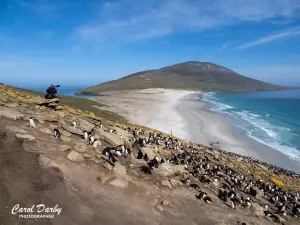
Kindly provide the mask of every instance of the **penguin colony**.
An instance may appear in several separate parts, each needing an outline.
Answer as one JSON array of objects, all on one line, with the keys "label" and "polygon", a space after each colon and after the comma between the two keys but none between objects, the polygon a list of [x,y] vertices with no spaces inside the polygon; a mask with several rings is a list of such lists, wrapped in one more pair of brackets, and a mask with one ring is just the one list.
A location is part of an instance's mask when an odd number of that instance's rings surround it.
[{"label": "penguin colony", "polygon": [[[300,196],[299,192],[290,192],[270,182],[261,180],[253,180],[236,171],[233,170],[220,162],[211,162],[208,156],[204,153],[200,151],[201,145],[187,144],[182,145],[178,139],[171,137],[167,137],[151,132],[145,132],[145,130],[140,130],[128,128],[123,128],[133,136],[132,141],[132,147],[138,150],[136,159],[143,160],[147,163],[147,166],[142,166],[140,170],[146,174],[151,175],[153,170],[163,163],[171,163],[177,165],[184,165],[188,173],[184,174],[181,181],[187,186],[198,191],[196,198],[208,204],[214,203],[212,199],[206,192],[201,190],[201,186],[204,186],[214,182],[220,183],[218,191],[218,198],[234,210],[238,207],[246,210],[252,207],[253,202],[258,203],[257,198],[258,192],[263,193],[261,197],[267,200],[268,204],[263,205],[264,214],[276,223],[280,223],[279,216],[284,217],[300,217]],[[249,163],[259,163],[279,174],[281,173],[294,178],[300,178],[299,174],[276,166],[261,162],[250,157],[246,157],[233,153],[223,151],[218,148],[209,148],[234,158],[242,158]],[[132,153],[131,149],[123,144],[119,146],[103,148],[102,154],[107,156],[109,162],[113,165],[118,161],[118,157],[131,157]],[[145,153],[143,153],[142,148],[148,146],[152,146],[157,152],[158,146],[171,152],[170,158],[159,158],[156,156],[152,159]],[[87,140],[87,144],[96,148],[101,145],[101,142],[95,138],[95,133],[84,131],[83,139]],[[60,138],[61,133],[58,128],[54,128],[54,138]],[[32,117],[29,121],[29,127],[35,129],[36,126]],[[107,132],[117,134],[116,130],[108,128]],[[76,127],[78,122],[73,121],[71,126]],[[98,128],[105,130],[102,122]],[[118,138],[123,139],[122,135]],[[196,181],[192,183],[191,180]]]}]

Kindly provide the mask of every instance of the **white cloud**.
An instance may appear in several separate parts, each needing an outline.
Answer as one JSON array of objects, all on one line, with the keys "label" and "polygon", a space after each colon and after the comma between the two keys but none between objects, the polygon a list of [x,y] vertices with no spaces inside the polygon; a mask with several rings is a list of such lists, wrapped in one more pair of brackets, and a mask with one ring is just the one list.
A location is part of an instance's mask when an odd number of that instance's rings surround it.
[{"label": "white cloud", "polygon": [[286,31],[275,34],[270,35],[266,37],[258,39],[258,40],[241,45],[236,47],[238,49],[244,49],[256,46],[267,43],[271,42],[284,38],[292,36],[300,35],[300,29],[298,30]]},{"label": "white cloud", "polygon": [[75,36],[81,40],[96,42],[111,41],[127,42],[141,40],[146,40],[161,37],[176,32],[197,30],[201,30],[221,26],[228,26],[245,22],[258,22],[277,19],[279,18],[288,19],[296,17],[300,9],[300,0],[247,0],[243,1],[239,0],[155,0],[147,1],[125,0],[120,0],[115,2],[103,4],[94,19],[94,20],[77,27],[75,31]]}]

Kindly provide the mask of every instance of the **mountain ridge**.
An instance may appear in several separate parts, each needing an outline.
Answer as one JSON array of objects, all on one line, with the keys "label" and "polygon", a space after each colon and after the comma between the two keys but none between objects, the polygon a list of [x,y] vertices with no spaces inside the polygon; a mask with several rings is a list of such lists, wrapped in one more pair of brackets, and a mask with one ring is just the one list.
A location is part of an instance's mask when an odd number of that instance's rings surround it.
[{"label": "mountain ridge", "polygon": [[272,90],[281,90],[292,89],[296,87],[280,86],[244,76],[232,70],[222,66],[209,62],[188,61],[186,62],[180,63],[156,69],[137,72],[116,80],[101,83],[101,84],[93,86],[77,92],[76,94],[91,95],[97,95],[102,92],[154,88],[160,88],[181,89],[190,90],[213,91],[249,91]]}]

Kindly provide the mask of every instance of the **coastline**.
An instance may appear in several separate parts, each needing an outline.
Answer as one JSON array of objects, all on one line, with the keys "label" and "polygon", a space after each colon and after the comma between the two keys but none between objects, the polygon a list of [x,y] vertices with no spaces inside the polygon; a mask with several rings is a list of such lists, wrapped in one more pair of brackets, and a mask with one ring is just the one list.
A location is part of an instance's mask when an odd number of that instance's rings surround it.
[{"label": "coastline", "polygon": [[218,142],[220,149],[247,156],[294,171],[300,173],[300,163],[291,159],[287,156],[279,151],[263,144],[247,136],[245,131],[234,126],[219,114],[209,109],[209,104],[198,98],[201,92],[189,91],[183,91],[167,89],[144,89],[146,90],[114,92],[107,93],[107,95],[94,97],[92,99],[108,105],[112,108],[106,108],[123,116],[133,123],[159,130],[166,133],[173,133],[176,137],[208,146],[213,142]]}]

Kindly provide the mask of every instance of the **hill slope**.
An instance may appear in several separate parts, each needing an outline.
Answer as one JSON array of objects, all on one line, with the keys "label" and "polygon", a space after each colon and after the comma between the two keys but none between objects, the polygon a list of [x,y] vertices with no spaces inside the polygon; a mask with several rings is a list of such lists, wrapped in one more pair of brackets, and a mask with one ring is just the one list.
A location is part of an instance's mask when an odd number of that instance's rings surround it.
[{"label": "hill slope", "polygon": [[279,86],[257,80],[243,76],[229,69],[212,63],[191,61],[170,66],[155,70],[151,70],[135,73],[117,80],[106,82],[77,92],[77,94],[96,95],[102,92],[121,90],[143,89],[150,88],[160,88],[183,89],[189,89],[209,91],[243,91],[266,90],[288,89],[288,87]]}]

